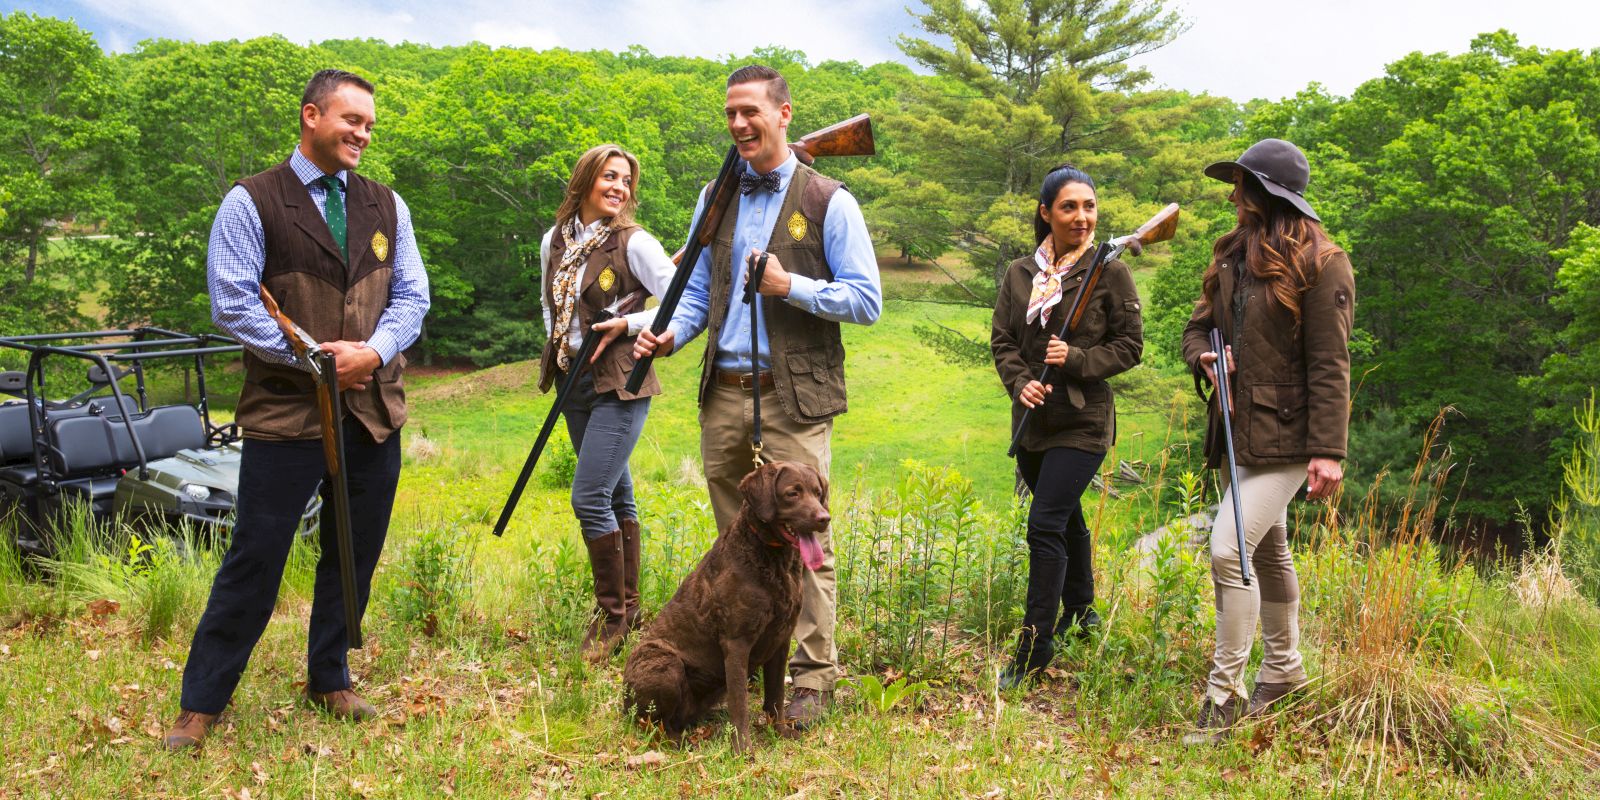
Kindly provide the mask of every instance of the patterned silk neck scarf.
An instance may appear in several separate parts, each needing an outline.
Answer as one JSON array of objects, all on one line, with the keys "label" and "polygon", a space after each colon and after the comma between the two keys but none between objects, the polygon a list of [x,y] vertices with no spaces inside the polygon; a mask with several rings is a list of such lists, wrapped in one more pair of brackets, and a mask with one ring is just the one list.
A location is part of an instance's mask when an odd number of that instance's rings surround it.
[{"label": "patterned silk neck scarf", "polygon": [[559,337],[557,360],[559,368],[563,371],[569,371],[571,346],[569,332],[577,298],[580,293],[579,279],[590,254],[607,240],[615,229],[614,224],[605,225],[581,245],[575,245],[575,239],[582,227],[575,216],[568,225],[562,226],[560,231],[564,244],[564,250],[552,282],[552,300],[556,313],[550,336]]},{"label": "patterned silk neck scarf", "polygon": [[1063,258],[1058,264],[1053,248],[1053,237],[1047,235],[1033,256],[1040,269],[1033,279],[1030,297],[1025,317],[1025,323],[1031,323],[1037,318],[1042,326],[1048,325],[1050,309],[1062,300],[1062,278],[1075,266],[1075,261]]}]

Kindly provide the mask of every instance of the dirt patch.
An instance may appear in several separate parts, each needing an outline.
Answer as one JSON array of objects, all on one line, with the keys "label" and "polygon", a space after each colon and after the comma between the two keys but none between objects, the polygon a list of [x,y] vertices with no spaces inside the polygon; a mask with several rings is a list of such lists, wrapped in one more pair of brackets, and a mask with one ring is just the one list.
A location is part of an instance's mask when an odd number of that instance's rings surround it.
[{"label": "dirt patch", "polygon": [[444,401],[457,401],[512,390],[537,391],[537,363],[531,360],[510,363],[463,373],[458,377],[428,386],[409,393],[412,399],[431,402]]}]

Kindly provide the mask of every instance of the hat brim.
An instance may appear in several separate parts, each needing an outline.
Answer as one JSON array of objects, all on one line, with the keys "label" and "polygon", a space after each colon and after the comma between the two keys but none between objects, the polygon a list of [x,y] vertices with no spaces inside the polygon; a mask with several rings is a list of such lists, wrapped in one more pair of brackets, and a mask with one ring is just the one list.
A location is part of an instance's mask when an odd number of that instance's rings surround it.
[{"label": "hat brim", "polygon": [[1206,176],[1227,183],[1232,183],[1235,169],[1254,178],[1258,184],[1271,194],[1285,200],[1302,213],[1314,220],[1320,222],[1320,218],[1304,197],[1235,161],[1222,161],[1208,165],[1203,171]]}]

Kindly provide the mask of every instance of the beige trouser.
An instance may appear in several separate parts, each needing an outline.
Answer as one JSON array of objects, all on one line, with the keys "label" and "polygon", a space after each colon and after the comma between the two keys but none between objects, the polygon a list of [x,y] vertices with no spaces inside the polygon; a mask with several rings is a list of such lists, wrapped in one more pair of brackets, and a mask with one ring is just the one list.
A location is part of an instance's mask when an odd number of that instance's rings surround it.
[{"label": "beige trouser", "polygon": [[[712,382],[700,414],[702,460],[719,534],[733,522],[743,500],[738,490],[739,481],[753,469],[750,439],[752,408],[750,393],[739,387]],[[836,594],[835,563],[830,531],[819,536],[825,559],[821,568],[802,572],[802,608],[793,634],[797,645],[789,664],[795,686],[831,692],[837,679],[837,651],[834,639]],[[768,461],[790,461],[811,465],[827,478],[831,461],[831,421],[811,424],[796,423],[784,410],[773,387],[761,390],[763,457]]]},{"label": "beige trouser", "polygon": [[1264,656],[1257,682],[1300,684],[1307,681],[1298,647],[1299,633],[1298,620],[1299,586],[1286,538],[1287,505],[1307,477],[1307,462],[1291,464],[1237,468],[1242,489],[1240,497],[1252,569],[1251,586],[1243,585],[1232,494],[1225,469],[1222,478],[1225,490],[1211,534],[1210,546],[1216,608],[1216,644],[1206,695],[1220,706],[1232,695],[1248,697],[1243,678],[1258,618],[1263,634]]}]

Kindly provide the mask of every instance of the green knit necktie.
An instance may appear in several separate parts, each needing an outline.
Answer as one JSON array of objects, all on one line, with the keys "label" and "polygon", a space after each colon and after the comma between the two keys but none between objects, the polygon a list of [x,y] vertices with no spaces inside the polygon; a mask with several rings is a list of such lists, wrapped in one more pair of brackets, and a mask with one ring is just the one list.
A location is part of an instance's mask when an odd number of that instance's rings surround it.
[{"label": "green knit necktie", "polygon": [[324,202],[325,218],[334,239],[348,262],[347,229],[347,222],[340,181],[334,176],[326,175],[320,179],[327,189],[327,195]]}]

